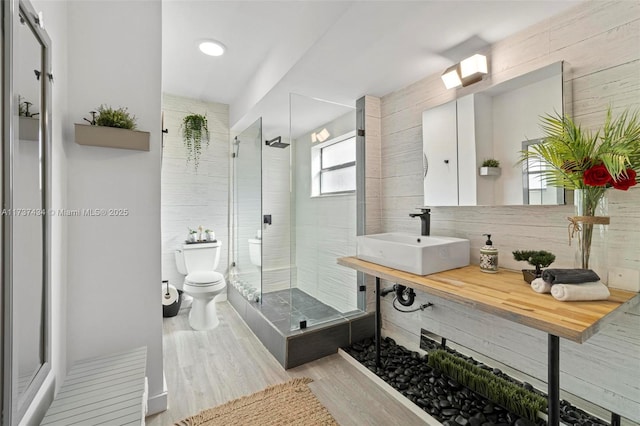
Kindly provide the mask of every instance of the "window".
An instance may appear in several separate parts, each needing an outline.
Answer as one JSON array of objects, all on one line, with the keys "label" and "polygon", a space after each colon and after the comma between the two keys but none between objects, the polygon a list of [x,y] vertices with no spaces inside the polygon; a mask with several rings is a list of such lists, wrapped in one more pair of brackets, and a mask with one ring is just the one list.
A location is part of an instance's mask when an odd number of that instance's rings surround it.
[{"label": "window", "polygon": [[311,149],[312,161],[311,174],[312,172],[312,188],[311,195],[316,196],[354,192],[356,188],[356,141],[355,132],[348,133],[312,147]]},{"label": "window", "polygon": [[[531,158],[523,163],[523,204],[527,205],[564,204],[564,189],[548,186],[544,173],[550,168],[549,164],[542,160]],[[543,142],[544,139],[536,139],[522,142],[522,146],[523,150],[530,151],[532,146]]]}]

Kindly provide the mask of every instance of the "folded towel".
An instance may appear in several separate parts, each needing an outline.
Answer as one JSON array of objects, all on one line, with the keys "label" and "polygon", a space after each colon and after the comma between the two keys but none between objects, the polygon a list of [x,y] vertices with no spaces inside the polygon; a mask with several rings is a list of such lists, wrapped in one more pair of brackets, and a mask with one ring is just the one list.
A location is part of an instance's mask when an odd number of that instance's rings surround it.
[{"label": "folded towel", "polygon": [[546,282],[541,278],[535,278],[531,283],[531,287],[535,292],[540,293],[549,293],[551,292],[552,284]]},{"label": "folded towel", "polygon": [[551,288],[551,295],[558,300],[563,301],[584,301],[605,300],[611,295],[608,289],[600,280],[595,282],[583,283],[578,285],[572,284],[554,284]]},{"label": "folded towel", "polygon": [[560,283],[565,284],[577,284],[600,281],[600,277],[593,271],[589,269],[545,269],[542,274],[542,279],[547,282],[552,284],[556,284]]}]

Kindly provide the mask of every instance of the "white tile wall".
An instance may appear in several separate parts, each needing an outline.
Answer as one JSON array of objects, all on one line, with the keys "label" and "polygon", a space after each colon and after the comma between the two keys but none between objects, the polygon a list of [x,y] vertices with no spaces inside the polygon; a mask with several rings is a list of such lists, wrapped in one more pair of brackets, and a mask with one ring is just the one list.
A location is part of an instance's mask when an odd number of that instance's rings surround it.
[{"label": "white tile wall", "polygon": [[[228,105],[208,103],[163,93],[164,128],[169,130],[164,136],[163,145],[161,199],[162,233],[162,278],[181,289],[184,277],[177,272],[173,252],[185,241],[189,226],[194,229],[200,226],[214,230],[217,239],[222,242],[222,251],[218,271],[226,274],[229,249],[228,216],[229,180],[229,161],[230,156],[229,143]],[[211,137],[208,147],[203,147],[197,172],[192,163],[187,164],[186,150],[181,135],[181,124],[184,117],[191,113],[206,114]]]},{"label": "white tile wall", "polygon": [[[629,106],[638,106],[640,90],[640,2],[605,1],[585,3],[493,45],[489,53],[491,80],[454,91],[445,90],[438,73],[382,98],[381,195],[381,231],[418,231],[420,223],[407,215],[415,208],[422,205],[421,114],[423,110],[475,91],[560,60],[566,60],[570,67],[569,79],[573,90],[573,115],[586,129],[600,126],[609,103],[616,113]],[[561,388],[636,421],[640,420],[640,309],[636,308],[618,318],[583,345],[561,341]],[[383,308],[384,333],[417,348],[421,326],[546,381],[546,336],[529,329],[418,293],[418,301],[429,299],[437,304],[432,310],[408,315],[396,312],[386,299]],[[432,233],[471,239],[472,262],[478,263],[478,251],[484,240],[481,234],[489,232],[500,251],[500,266],[519,270],[524,266],[512,260],[511,251],[518,249],[549,249],[557,255],[556,267],[573,266],[573,253],[567,242],[567,216],[574,212],[571,206],[541,207],[510,206],[506,207],[437,207],[432,209]],[[640,187],[624,191],[610,192],[609,265],[640,270]]]}]

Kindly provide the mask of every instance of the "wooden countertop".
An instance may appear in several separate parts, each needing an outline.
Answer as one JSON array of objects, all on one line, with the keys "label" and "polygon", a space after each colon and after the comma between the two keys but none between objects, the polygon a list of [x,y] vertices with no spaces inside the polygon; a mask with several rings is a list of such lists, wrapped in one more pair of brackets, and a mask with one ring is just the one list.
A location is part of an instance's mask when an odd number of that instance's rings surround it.
[{"label": "wooden countertop", "polygon": [[565,302],[558,301],[549,294],[540,294],[533,291],[522,278],[521,272],[501,269],[497,274],[481,273],[478,264],[425,276],[416,275],[383,266],[353,257],[344,257],[337,260],[338,264],[390,281],[403,285],[495,315],[581,344],[596,333],[615,316],[638,303],[640,299],[639,293],[610,289],[611,295],[607,301]]}]

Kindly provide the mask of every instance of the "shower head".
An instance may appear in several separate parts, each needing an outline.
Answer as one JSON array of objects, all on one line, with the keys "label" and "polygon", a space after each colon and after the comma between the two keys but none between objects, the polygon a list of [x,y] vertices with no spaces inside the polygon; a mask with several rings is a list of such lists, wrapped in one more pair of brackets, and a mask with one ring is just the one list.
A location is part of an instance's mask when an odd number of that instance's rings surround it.
[{"label": "shower head", "polygon": [[265,141],[265,145],[272,147],[279,148],[285,148],[289,146],[289,143],[282,142],[281,140],[281,136],[278,136],[278,137]]}]

